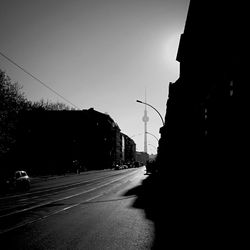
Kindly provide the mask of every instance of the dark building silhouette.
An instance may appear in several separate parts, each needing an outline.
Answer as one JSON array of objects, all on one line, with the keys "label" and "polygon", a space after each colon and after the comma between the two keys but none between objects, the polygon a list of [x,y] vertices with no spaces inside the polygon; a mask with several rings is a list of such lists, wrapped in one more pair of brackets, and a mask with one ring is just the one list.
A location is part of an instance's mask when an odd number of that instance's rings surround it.
[{"label": "dark building silhouette", "polygon": [[246,214],[246,200],[248,159],[249,124],[248,120],[249,94],[248,90],[249,80],[247,67],[249,58],[247,40],[247,7],[242,2],[230,1],[197,1],[191,0],[186,21],[184,32],[181,36],[177,57],[180,64],[180,75],[176,82],[169,84],[169,92],[164,126],[160,129],[161,137],[159,142],[158,157],[159,176],[163,183],[161,187],[168,202],[168,211],[173,216],[167,218],[175,238],[184,237],[187,245],[202,241],[201,247],[212,245],[217,241],[220,246],[242,244],[245,234],[243,227]]},{"label": "dark building silhouette", "polygon": [[[190,1],[189,9],[185,26],[184,32],[181,36],[177,58],[180,63],[180,75],[177,81],[169,84],[169,92],[165,122],[165,126],[160,129],[161,135],[159,151],[159,157],[162,163],[161,170],[166,171],[180,167],[191,170],[194,166],[200,169],[209,163],[213,166],[228,163],[234,161],[238,163],[240,159],[246,158],[244,142],[248,131],[246,124],[247,99],[246,95],[248,82],[246,66],[247,52],[245,31],[246,24],[240,16],[244,17],[244,5],[222,1],[218,3],[213,2],[204,4],[200,1]],[[188,165],[192,167],[183,167]]]},{"label": "dark building silhouette", "polygon": [[19,167],[24,167],[31,173],[63,173],[67,171],[75,171],[72,161],[77,161],[82,170],[103,169],[112,167],[117,162],[121,161],[121,133],[119,127],[109,115],[97,111],[93,109],[88,110],[74,111],[31,111],[25,112],[20,115],[20,123],[19,125],[17,158]]}]

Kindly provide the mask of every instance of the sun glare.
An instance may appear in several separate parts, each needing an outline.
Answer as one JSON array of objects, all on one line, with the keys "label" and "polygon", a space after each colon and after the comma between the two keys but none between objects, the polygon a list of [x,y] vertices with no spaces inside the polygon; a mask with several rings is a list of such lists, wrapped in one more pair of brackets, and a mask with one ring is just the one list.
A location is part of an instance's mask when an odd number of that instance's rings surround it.
[{"label": "sun glare", "polygon": [[174,34],[173,34],[165,40],[163,47],[163,58],[165,62],[170,70],[178,70],[179,66],[179,64],[176,60],[177,53],[179,44],[180,34],[176,34],[178,33]]}]

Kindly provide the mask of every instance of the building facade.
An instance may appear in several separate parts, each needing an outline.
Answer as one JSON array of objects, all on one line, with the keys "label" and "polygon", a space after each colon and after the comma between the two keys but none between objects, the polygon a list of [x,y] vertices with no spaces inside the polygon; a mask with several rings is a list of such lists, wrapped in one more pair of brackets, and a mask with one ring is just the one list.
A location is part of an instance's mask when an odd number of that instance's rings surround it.
[{"label": "building facade", "polygon": [[149,159],[149,155],[147,153],[143,152],[138,152],[137,150],[136,155],[136,161],[141,165],[145,165],[146,163]]},{"label": "building facade", "polygon": [[124,164],[126,164],[130,165],[134,163],[136,158],[136,145],[133,139],[132,139],[128,136],[123,133],[121,133],[122,147],[122,159]]},{"label": "building facade", "polygon": [[161,198],[167,200],[168,208],[167,212],[175,219],[168,218],[169,225],[173,228],[178,225],[175,234],[178,239],[182,238],[185,246],[197,244],[199,238],[200,245],[212,246],[217,245],[237,248],[247,242],[247,238],[244,226],[248,212],[246,208],[247,187],[249,126],[248,116],[249,98],[249,77],[247,77],[248,54],[247,21],[243,19],[249,16],[246,12],[247,8],[242,2],[229,1],[197,1],[191,0],[184,31],[181,37],[177,57],[180,64],[180,75],[176,82],[169,84],[169,92],[164,126],[160,129],[161,137],[159,142],[158,159],[159,176],[162,180],[160,188],[163,192]]},{"label": "building facade", "polygon": [[17,150],[19,164],[31,173],[63,173],[69,171],[74,171],[72,164],[73,161],[77,161],[82,170],[101,169],[110,168],[121,160],[122,155],[121,132],[119,127],[109,115],[97,111],[93,109],[87,110],[55,111],[38,111],[34,112],[30,111],[22,113],[20,116]]},{"label": "building facade", "polygon": [[183,172],[198,171],[212,166],[216,169],[228,168],[228,163],[246,158],[246,151],[243,145],[247,133],[246,122],[247,90],[246,64],[247,56],[246,35],[244,31],[245,23],[239,16],[245,17],[243,5],[225,2],[217,3],[212,2],[204,4],[200,1],[191,0],[184,31],[181,36],[177,57],[180,64],[180,75],[177,81],[169,84],[169,92],[164,126],[160,129],[161,135],[158,155],[162,171],[176,171],[181,168]]}]

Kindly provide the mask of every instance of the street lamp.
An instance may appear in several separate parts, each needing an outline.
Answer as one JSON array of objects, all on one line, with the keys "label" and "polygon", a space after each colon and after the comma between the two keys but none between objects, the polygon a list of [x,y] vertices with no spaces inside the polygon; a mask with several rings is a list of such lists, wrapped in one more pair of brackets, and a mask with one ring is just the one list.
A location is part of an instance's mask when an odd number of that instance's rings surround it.
[{"label": "street lamp", "polygon": [[141,100],[136,100],[136,102],[143,104],[144,104],[151,107],[152,108],[157,112],[161,119],[164,126],[164,121],[161,115],[158,110],[151,105],[145,102],[139,101]]},{"label": "street lamp", "polygon": [[154,134],[147,132],[146,133],[151,135],[152,136],[159,142],[159,140]]},{"label": "street lamp", "polygon": [[147,144],[153,147],[157,150],[157,147],[151,144]]}]

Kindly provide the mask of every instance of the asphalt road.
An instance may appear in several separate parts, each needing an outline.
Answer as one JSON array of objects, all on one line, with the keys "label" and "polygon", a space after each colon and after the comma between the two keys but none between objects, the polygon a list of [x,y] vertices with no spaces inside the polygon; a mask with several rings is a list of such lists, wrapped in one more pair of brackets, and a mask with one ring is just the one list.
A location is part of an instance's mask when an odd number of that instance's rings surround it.
[{"label": "asphalt road", "polygon": [[150,219],[145,208],[140,202],[140,196],[145,189],[142,190],[142,185],[148,177],[145,173],[145,167],[134,169],[99,171],[57,178],[43,179],[33,179],[30,192],[23,193],[13,193],[9,195],[0,197],[0,237],[1,249],[92,249],[151,249],[154,243],[155,233],[155,227],[154,220]]}]

